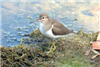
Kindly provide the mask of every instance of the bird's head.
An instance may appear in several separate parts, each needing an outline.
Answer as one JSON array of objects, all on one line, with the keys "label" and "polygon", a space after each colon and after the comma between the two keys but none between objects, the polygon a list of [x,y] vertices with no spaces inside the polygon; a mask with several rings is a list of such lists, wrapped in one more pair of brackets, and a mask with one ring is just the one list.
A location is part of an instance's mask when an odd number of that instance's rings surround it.
[{"label": "bird's head", "polygon": [[41,21],[42,23],[48,21],[49,20],[49,16],[47,14],[43,13],[39,15],[38,19],[30,23],[33,23],[37,21]]}]

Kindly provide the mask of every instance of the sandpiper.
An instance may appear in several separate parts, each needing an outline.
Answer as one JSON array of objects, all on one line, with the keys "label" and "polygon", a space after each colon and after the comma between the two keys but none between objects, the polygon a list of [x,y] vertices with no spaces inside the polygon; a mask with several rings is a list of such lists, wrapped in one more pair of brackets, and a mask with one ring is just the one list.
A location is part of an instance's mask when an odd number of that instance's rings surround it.
[{"label": "sandpiper", "polygon": [[[38,21],[40,21],[40,24],[39,29],[42,34],[50,38],[54,39],[59,37],[63,37],[65,35],[70,33],[74,33],[73,30],[71,30],[67,28],[61,23],[54,19],[49,17],[47,14],[43,13],[41,14],[40,14],[39,18],[36,20],[32,22],[29,23],[32,23]],[[56,47],[53,39],[53,43],[48,53],[49,53],[55,50],[56,48]]]}]

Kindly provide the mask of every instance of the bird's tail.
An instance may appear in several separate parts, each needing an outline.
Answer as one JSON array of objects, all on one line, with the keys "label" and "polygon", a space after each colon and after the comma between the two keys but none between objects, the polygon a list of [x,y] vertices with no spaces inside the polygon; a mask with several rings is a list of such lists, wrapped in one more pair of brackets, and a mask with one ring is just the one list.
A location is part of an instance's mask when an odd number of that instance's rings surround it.
[{"label": "bird's tail", "polygon": [[78,34],[72,30],[71,30],[70,34],[71,33]]}]

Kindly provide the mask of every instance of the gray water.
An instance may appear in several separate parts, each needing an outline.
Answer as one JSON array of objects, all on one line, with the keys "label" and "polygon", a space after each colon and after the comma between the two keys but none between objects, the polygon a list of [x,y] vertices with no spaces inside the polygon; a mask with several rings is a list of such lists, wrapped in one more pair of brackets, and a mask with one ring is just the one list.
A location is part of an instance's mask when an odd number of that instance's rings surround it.
[{"label": "gray water", "polygon": [[81,29],[83,29],[83,31],[88,33],[94,31],[94,32],[99,31],[99,19],[100,7],[98,8],[99,3],[97,2],[2,2],[1,7],[2,8],[1,15],[2,19],[1,24],[1,30],[2,34],[1,39],[1,45],[7,46],[6,47],[10,45],[11,46],[15,46],[21,43],[21,39],[27,36],[24,36],[24,34],[28,34],[32,32],[32,30],[35,30],[39,24],[38,22],[34,23],[35,24],[30,24],[30,22],[36,20],[38,18],[39,14],[44,13],[46,13],[51,17],[57,20],[62,23],[67,27],[70,29],[72,29],[76,32]]}]

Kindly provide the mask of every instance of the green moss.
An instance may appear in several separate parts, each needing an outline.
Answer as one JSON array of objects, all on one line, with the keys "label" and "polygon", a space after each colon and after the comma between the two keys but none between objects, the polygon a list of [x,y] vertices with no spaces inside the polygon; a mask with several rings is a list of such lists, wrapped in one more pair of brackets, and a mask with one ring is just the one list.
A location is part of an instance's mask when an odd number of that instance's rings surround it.
[{"label": "green moss", "polygon": [[78,19],[76,18],[73,20],[78,21]]},{"label": "green moss", "polygon": [[18,30],[22,30],[19,26]]},{"label": "green moss", "polygon": [[[51,39],[50,39],[46,37],[40,33],[39,28],[37,28],[37,29],[33,31],[30,35],[30,38],[22,38],[22,44],[17,45],[19,46],[11,47],[3,47],[5,46],[0,47],[1,49],[1,64],[2,66],[0,67],[24,67],[22,66],[27,67],[27,66],[30,67],[96,67],[100,65],[96,62],[92,64],[91,65],[91,61],[90,59],[94,54],[92,52],[87,56],[85,56],[85,53],[86,51],[91,49],[91,45],[88,43],[91,41],[95,41],[96,39],[97,33],[99,32],[93,33],[86,33],[81,30],[78,31],[78,33],[72,36],[73,35],[69,35],[62,38],[57,38],[59,39],[55,41],[55,44],[57,48],[52,54],[47,54],[46,52],[50,49],[51,43],[52,45]],[[25,45],[25,43],[29,43],[29,45]]]},{"label": "green moss", "polygon": [[23,65],[18,62],[16,62],[12,64],[11,67],[23,67]]}]

